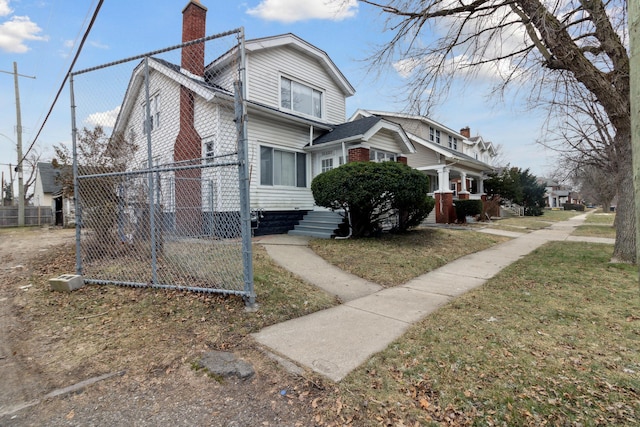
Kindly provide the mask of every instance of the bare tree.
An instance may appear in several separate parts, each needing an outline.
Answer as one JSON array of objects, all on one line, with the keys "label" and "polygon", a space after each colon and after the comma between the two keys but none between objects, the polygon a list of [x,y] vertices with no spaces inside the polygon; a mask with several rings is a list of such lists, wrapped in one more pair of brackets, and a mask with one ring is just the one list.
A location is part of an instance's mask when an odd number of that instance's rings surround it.
[{"label": "bare tree", "polygon": [[24,182],[25,204],[29,204],[33,198],[34,194],[33,189],[35,187],[35,183],[37,171],[37,164],[40,160],[41,156],[40,150],[32,149],[30,155],[26,157],[23,161],[24,168],[27,173],[26,178]]},{"label": "bare tree", "polygon": [[[592,95],[594,100],[604,113],[614,131],[612,149],[616,164],[616,184],[619,195],[614,259],[626,262],[636,262],[636,230],[634,205],[629,82],[629,57],[627,49],[627,0],[388,0],[384,2],[360,0],[381,10],[388,17],[386,29],[393,33],[390,42],[380,47],[370,59],[374,67],[393,63],[396,69],[407,76],[410,99],[414,105],[424,106],[426,96],[430,105],[440,97],[446,95],[454,78],[464,76],[471,80],[481,74],[490,74],[501,78],[495,89],[495,94],[504,95],[509,88],[525,88],[531,107],[545,107],[557,95],[556,88],[558,84],[567,89],[573,87],[563,82],[572,81]],[[432,42],[429,38],[439,34]]]}]

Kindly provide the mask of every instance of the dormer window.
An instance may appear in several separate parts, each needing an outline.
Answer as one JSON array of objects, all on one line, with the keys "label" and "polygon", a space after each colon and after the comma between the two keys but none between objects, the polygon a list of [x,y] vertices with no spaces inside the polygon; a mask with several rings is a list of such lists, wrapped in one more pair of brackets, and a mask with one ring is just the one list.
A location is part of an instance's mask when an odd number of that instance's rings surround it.
[{"label": "dormer window", "polygon": [[322,92],[300,83],[281,76],[281,108],[303,114],[319,118],[322,118]]}]

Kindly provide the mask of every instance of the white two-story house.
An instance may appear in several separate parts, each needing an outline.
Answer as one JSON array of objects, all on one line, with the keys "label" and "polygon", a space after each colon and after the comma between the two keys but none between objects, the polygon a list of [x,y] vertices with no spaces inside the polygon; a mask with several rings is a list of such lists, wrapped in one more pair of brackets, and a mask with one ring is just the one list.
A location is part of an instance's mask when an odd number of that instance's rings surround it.
[{"label": "white two-story house", "polygon": [[[338,166],[347,161],[376,159],[407,162],[407,156],[416,152],[414,145],[399,124],[381,117],[368,117],[346,122],[346,99],[354,94],[354,88],[325,52],[290,33],[245,41],[246,71],[245,87],[248,113],[247,130],[250,167],[250,201],[252,209],[262,213],[256,235],[286,232],[308,212],[316,208],[310,188],[311,180],[320,173]],[[148,62],[149,98],[143,83],[147,72],[143,63],[134,70],[113,133],[120,134],[144,149],[146,142],[146,130],[150,131],[154,164],[159,165],[176,165],[197,164],[233,157],[237,148],[232,104],[233,89],[230,85],[237,70],[230,63],[238,54],[234,49],[205,65],[204,50],[189,46],[182,48],[182,64],[172,64],[165,60],[150,58]],[[192,235],[206,233],[207,218],[237,210],[237,196],[225,196],[225,179],[221,172],[204,169],[191,171],[175,171],[160,184],[162,210],[179,229],[182,217],[196,229],[182,231]],[[183,11],[183,43],[205,37],[206,8],[199,1],[190,1]],[[133,165],[144,169],[148,162],[143,150],[138,150]],[[148,110],[151,120],[144,121]]]}]

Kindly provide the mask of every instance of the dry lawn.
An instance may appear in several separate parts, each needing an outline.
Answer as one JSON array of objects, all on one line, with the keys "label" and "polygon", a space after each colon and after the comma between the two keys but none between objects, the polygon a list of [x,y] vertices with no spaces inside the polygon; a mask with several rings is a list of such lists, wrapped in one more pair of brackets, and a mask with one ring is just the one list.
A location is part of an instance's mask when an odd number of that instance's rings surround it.
[{"label": "dry lawn", "polygon": [[406,234],[386,234],[381,238],[338,240],[317,239],[310,242],[311,248],[324,259],[346,271],[370,281],[385,286],[394,286],[402,284],[413,278],[426,273],[462,256],[485,249],[508,239],[504,237],[489,235],[466,230],[456,230],[428,228],[415,230]]},{"label": "dry lawn", "polygon": [[611,245],[555,242],[548,244],[506,269],[482,287],[459,298],[411,328],[405,335],[344,380],[329,400],[339,401],[340,420],[349,420],[359,426],[399,425],[494,426],[530,426],[553,425],[593,426],[598,425],[634,426],[640,425],[640,327],[639,294],[636,267],[609,264]]}]

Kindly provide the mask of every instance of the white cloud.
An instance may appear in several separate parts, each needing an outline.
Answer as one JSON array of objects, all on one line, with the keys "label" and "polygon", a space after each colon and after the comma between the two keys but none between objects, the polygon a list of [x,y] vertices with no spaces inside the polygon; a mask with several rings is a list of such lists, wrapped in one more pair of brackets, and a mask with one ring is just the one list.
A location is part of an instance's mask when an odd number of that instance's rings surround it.
[{"label": "white cloud", "polygon": [[85,121],[88,124],[94,126],[99,126],[111,128],[114,126],[120,110],[120,106],[118,106],[112,110],[104,112],[97,112],[89,115]]},{"label": "white cloud", "polygon": [[9,0],[0,0],[0,16],[7,16],[13,12],[9,5]]},{"label": "white cloud", "polygon": [[339,21],[353,17],[357,14],[358,6],[357,0],[263,0],[256,7],[247,10],[248,14],[267,20],[285,23],[289,23],[314,19],[321,19]]},{"label": "white cloud", "polygon": [[24,42],[28,40],[41,41],[47,41],[48,37],[38,35],[42,30],[36,23],[32,22],[28,16],[13,16],[10,20],[0,24],[0,50],[12,53],[25,53],[30,49]]},{"label": "white cloud", "polygon": [[100,43],[101,42],[90,41],[89,44],[93,47],[100,49],[108,50],[110,48],[108,45]]}]

